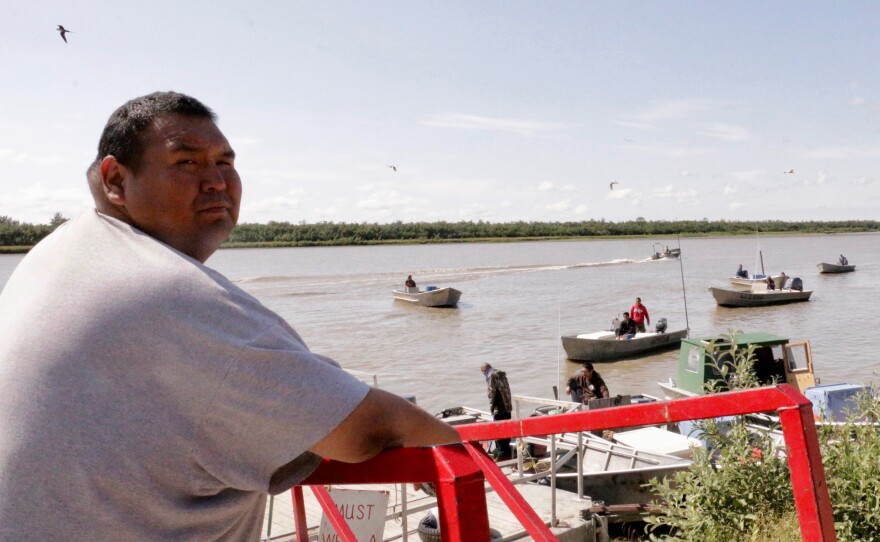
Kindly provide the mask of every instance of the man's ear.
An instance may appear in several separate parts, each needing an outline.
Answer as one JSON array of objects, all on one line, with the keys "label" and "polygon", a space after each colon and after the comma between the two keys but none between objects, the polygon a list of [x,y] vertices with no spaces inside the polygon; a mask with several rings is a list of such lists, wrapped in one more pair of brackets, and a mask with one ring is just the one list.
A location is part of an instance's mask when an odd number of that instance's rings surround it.
[{"label": "man's ear", "polygon": [[114,156],[108,155],[102,161],[100,165],[101,180],[103,191],[107,199],[112,205],[124,207],[126,202],[125,185],[130,173],[129,169],[117,161]]}]

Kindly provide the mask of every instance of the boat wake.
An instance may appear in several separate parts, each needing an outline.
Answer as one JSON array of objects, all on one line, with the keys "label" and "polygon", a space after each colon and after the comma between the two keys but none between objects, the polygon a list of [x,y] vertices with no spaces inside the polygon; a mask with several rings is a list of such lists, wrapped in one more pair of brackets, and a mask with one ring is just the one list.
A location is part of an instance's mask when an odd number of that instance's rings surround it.
[{"label": "boat wake", "polygon": [[280,295],[291,296],[325,295],[332,292],[382,288],[393,289],[408,274],[412,274],[421,286],[435,285],[446,286],[458,283],[476,281],[504,275],[560,271],[619,265],[644,263],[651,260],[619,258],[610,260],[564,264],[547,264],[425,269],[415,271],[378,273],[366,275],[354,274],[291,276],[276,275],[243,277],[231,281],[249,290],[265,292],[277,290]]}]

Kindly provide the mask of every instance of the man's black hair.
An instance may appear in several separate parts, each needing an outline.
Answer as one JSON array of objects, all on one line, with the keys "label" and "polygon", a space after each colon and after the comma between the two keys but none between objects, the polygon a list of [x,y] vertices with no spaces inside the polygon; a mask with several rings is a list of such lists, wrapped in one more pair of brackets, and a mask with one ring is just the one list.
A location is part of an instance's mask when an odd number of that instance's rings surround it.
[{"label": "man's black hair", "polygon": [[209,108],[193,97],[171,91],[166,92],[156,92],[130,100],[115,110],[108,120],[100,137],[95,164],[99,163],[106,156],[113,155],[119,163],[135,171],[139,168],[144,148],[142,133],[159,117],[170,114],[178,114],[210,119],[216,123],[216,114]]}]

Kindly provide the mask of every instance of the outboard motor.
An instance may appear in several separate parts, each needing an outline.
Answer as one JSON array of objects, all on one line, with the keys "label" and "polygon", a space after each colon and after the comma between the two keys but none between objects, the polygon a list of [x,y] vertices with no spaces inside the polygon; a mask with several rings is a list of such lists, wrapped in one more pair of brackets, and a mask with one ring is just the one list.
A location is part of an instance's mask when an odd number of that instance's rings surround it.
[{"label": "outboard motor", "polygon": [[665,318],[660,318],[656,324],[655,329],[657,333],[665,333],[665,332],[667,328],[667,319]]},{"label": "outboard motor", "polygon": [[793,277],[792,280],[790,288],[791,290],[802,291],[803,291],[803,286],[802,279],[799,277]]}]

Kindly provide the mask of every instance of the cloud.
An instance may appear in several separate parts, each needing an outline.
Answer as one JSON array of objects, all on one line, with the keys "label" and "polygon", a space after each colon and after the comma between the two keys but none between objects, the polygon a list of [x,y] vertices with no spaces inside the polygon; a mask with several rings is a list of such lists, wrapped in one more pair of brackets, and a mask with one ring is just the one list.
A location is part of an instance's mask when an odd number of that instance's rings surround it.
[{"label": "cloud", "polygon": [[20,221],[35,224],[47,224],[55,212],[60,212],[66,217],[71,218],[95,206],[84,181],[81,186],[59,189],[47,187],[40,183],[9,193],[0,194],[0,215],[4,215]]},{"label": "cloud", "polygon": [[681,204],[695,203],[697,200],[699,195],[697,191],[693,189],[676,190],[672,185],[667,185],[661,188],[653,190],[651,194],[653,198],[660,199],[672,199]]},{"label": "cloud", "polygon": [[251,137],[244,136],[242,137],[230,137],[229,140],[231,145],[233,149],[248,148],[253,148],[258,146],[262,143],[259,139]]},{"label": "cloud", "polygon": [[743,170],[741,171],[735,171],[729,173],[730,177],[738,181],[747,182],[754,182],[766,175],[766,170]]},{"label": "cloud", "polygon": [[562,123],[542,122],[514,119],[494,118],[460,114],[439,114],[426,116],[419,122],[423,125],[440,128],[450,128],[466,130],[493,131],[506,132],[529,137],[553,133],[564,129],[568,126]]},{"label": "cloud", "polygon": [[560,186],[558,186],[554,183],[550,181],[544,181],[535,186],[534,190],[543,192],[550,191],[566,191],[564,192],[573,191],[577,188],[571,183]]},{"label": "cloud", "polygon": [[867,185],[875,183],[875,179],[866,177],[862,176],[864,177],[860,177],[853,179],[852,183],[856,185]]},{"label": "cloud", "polygon": [[726,196],[729,195],[739,192],[739,188],[737,186],[727,184],[729,185],[725,185],[722,191],[722,194]]},{"label": "cloud", "polygon": [[290,220],[287,216],[289,213],[300,212],[300,198],[296,197],[302,192],[294,189],[287,194],[248,202],[242,205],[241,210],[241,214],[248,219],[242,219],[243,222],[252,221],[275,220]]},{"label": "cloud", "polygon": [[0,161],[5,161],[23,164],[33,164],[46,165],[55,164],[61,162],[61,158],[57,155],[37,155],[6,148],[0,148]]},{"label": "cloud", "polygon": [[729,203],[728,208],[735,210],[743,207],[744,205],[743,203],[736,201]]},{"label": "cloud", "polygon": [[873,145],[825,147],[810,150],[802,154],[802,157],[813,159],[834,159],[836,160],[862,158],[876,158],[880,157],[880,145],[876,144],[871,144]]},{"label": "cloud", "polygon": [[855,97],[850,100],[850,105],[857,106],[861,106],[865,104],[866,100],[862,97]]},{"label": "cloud", "polygon": [[688,117],[697,112],[719,105],[719,102],[701,98],[668,101],[657,104],[640,112],[618,121],[617,124],[642,129],[655,129],[660,121],[676,120]]},{"label": "cloud", "polygon": [[428,202],[423,199],[415,198],[408,196],[402,196],[397,191],[376,192],[367,198],[357,201],[355,205],[356,209],[371,211],[389,211],[397,209],[405,209],[412,211],[422,207]]},{"label": "cloud", "polygon": [[260,179],[261,182],[266,183],[285,181],[301,182],[305,183],[314,182],[330,182],[347,181],[351,178],[342,174],[330,172],[326,170],[299,170],[277,169],[240,169],[239,171],[245,183],[249,179]]},{"label": "cloud", "polygon": [[702,133],[707,136],[729,142],[746,141],[751,138],[749,131],[743,127],[717,123],[706,125]]},{"label": "cloud", "polygon": [[709,154],[713,151],[707,149],[691,147],[688,143],[681,145],[673,145],[658,143],[657,144],[639,145],[630,146],[630,150],[639,152],[646,154],[657,156],[676,158],[684,158],[702,155]]},{"label": "cloud", "polygon": [[639,195],[630,188],[617,188],[610,190],[604,199],[609,200],[619,200],[631,198]]},{"label": "cloud", "polygon": [[325,208],[315,208],[313,211],[313,215],[317,218],[334,218],[339,216],[340,212],[338,208],[334,207],[329,207]]},{"label": "cloud", "polygon": [[482,217],[488,215],[489,208],[482,204],[475,203],[464,205],[460,208],[458,213],[460,217],[465,220],[470,220],[474,217]]},{"label": "cloud", "polygon": [[566,199],[560,201],[556,203],[545,206],[547,210],[557,212],[564,212],[568,211],[572,208],[570,199],[566,198]]}]

